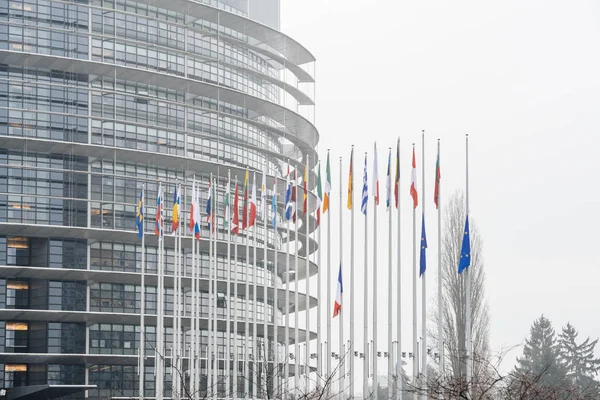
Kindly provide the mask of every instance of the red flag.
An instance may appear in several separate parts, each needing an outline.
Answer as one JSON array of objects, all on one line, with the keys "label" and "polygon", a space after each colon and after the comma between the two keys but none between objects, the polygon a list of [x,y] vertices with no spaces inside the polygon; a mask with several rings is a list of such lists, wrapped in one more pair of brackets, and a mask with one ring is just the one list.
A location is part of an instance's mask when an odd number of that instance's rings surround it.
[{"label": "red flag", "polygon": [[235,194],[233,208],[232,233],[236,235],[240,234],[239,233],[239,202],[238,183],[236,179]]},{"label": "red flag", "polygon": [[304,195],[303,200],[303,213],[305,214],[308,212],[307,207],[307,192],[308,170],[308,166],[306,163],[305,168],[305,170],[303,184]]},{"label": "red flag", "polygon": [[439,159],[439,152],[438,152],[436,164],[436,176],[435,180],[434,197],[434,202],[436,206],[436,208],[439,208],[439,187],[441,176],[440,166]]},{"label": "red flag", "polygon": [[244,194],[243,212],[242,219],[242,229],[247,229],[248,225],[248,179],[249,173],[247,169],[244,181],[244,188],[243,186]]},{"label": "red flag", "polygon": [[418,205],[418,196],[416,184],[416,166],[415,151],[413,146],[412,163],[412,171],[411,180],[410,195],[412,196],[413,200],[413,206],[415,209]]}]

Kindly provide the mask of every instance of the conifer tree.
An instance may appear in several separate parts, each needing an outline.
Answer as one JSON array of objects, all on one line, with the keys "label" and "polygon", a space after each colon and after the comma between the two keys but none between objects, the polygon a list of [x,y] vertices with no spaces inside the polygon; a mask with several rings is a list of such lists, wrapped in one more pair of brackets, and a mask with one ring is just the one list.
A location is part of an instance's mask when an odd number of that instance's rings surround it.
[{"label": "conifer tree", "polygon": [[523,351],[523,356],[517,359],[516,372],[530,376],[537,381],[539,385],[547,387],[555,387],[564,383],[566,378],[565,371],[560,362],[559,357],[558,344],[556,338],[556,334],[549,320],[543,316],[535,320],[530,330],[530,336],[526,341]]},{"label": "conifer tree", "polygon": [[565,370],[567,377],[571,382],[582,394],[598,393],[598,383],[594,381],[594,377],[600,370],[600,359],[594,358],[594,349],[599,339],[591,342],[589,336],[582,344],[577,344],[577,340],[578,333],[569,322],[558,336],[558,343],[559,359]]}]

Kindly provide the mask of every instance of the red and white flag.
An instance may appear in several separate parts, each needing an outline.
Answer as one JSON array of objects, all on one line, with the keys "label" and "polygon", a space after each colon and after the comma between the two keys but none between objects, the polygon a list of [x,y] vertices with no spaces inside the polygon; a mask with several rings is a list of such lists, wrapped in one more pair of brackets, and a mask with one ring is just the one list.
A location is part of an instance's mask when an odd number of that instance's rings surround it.
[{"label": "red and white flag", "polygon": [[340,263],[340,265],[338,277],[338,283],[336,297],[334,304],[333,316],[334,318],[341,312],[342,306],[342,295],[343,291],[342,276],[342,267]]},{"label": "red and white flag", "polygon": [[415,150],[413,145],[412,164],[412,171],[411,180],[410,195],[412,196],[413,200],[413,207],[417,209],[418,203],[418,198],[416,178],[416,165]]}]

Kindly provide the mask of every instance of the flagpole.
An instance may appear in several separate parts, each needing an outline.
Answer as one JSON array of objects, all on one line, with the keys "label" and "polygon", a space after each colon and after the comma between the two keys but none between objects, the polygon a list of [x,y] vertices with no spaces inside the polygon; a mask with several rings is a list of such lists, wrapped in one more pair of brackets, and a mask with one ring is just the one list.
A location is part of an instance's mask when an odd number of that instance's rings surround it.
[{"label": "flagpole", "polygon": [[[327,265],[326,270],[327,284],[326,307],[330,307],[332,303],[331,300],[331,224],[331,210],[327,209],[327,235],[326,239],[327,247]],[[327,336],[325,353],[326,365],[326,371],[325,380],[329,379],[331,372],[331,341],[332,319],[326,311],[327,331],[326,336]],[[329,182],[327,197],[328,195],[328,202],[331,202],[331,182]],[[340,186],[340,212],[342,207],[341,200],[341,183]],[[327,170],[326,179],[329,179],[329,170]],[[328,150],[328,167],[329,165],[329,148]],[[341,173],[341,157],[340,159],[340,175]],[[321,244],[319,235],[319,245]],[[340,231],[340,239],[342,234]],[[330,392],[328,389],[328,395]],[[319,266],[320,268],[320,261]]]},{"label": "flagpole", "polygon": [[310,229],[309,218],[310,214],[308,166],[309,166],[309,156],[307,153],[306,157],[305,174],[304,195],[306,196],[305,231],[305,245],[306,249],[305,258],[305,266],[306,292],[305,299],[306,303],[305,318],[306,335],[305,358],[305,375],[306,383],[305,392],[308,393],[310,389],[310,329],[310,241]]},{"label": "flagpole", "polygon": [[[322,352],[322,338],[321,334],[322,314],[323,301],[321,301],[322,285],[322,272],[320,271],[321,263],[321,231],[320,216],[319,218],[319,223],[317,227],[317,248],[316,252],[317,262],[317,267],[319,268],[319,272],[317,276],[317,369],[316,371],[317,387],[321,387],[321,381],[323,381],[322,370],[323,357]],[[316,213],[321,213],[322,201],[320,197],[316,203],[317,207]],[[318,185],[321,185],[320,176],[320,161],[319,159],[318,168],[319,180]],[[318,192],[318,196],[322,195]]]},{"label": "flagpole", "polygon": [[287,222],[287,232],[286,237],[287,241],[286,246],[286,260],[285,283],[285,311],[284,334],[284,339],[285,343],[284,348],[285,349],[284,380],[285,384],[284,393],[289,394],[289,370],[290,364],[289,360],[290,332],[290,317],[289,313],[290,309],[289,305],[290,303],[290,287],[289,283],[290,267],[290,222],[288,217],[287,219],[288,211],[288,204],[290,199],[287,198],[287,191],[289,186],[291,192],[290,174],[289,167],[289,159],[288,162],[288,168],[286,180],[286,195],[285,214]]},{"label": "flagpole", "polygon": [[278,171],[276,168],[275,172],[273,190],[273,194],[272,194],[274,205],[272,206],[274,215],[272,216],[274,237],[273,245],[274,251],[274,264],[273,281],[274,295],[273,318],[273,334],[274,360],[272,378],[272,396],[275,400],[277,397],[279,370],[279,360],[278,323],[278,313],[279,311],[277,278],[278,280],[278,236],[279,238],[277,219],[278,215],[277,208],[277,175]]},{"label": "flagpole", "polygon": [[[351,176],[350,177],[351,189],[349,194],[351,201],[351,241],[350,264],[350,341],[348,354],[349,356],[349,399],[352,400],[354,397],[354,349],[355,345],[354,336],[355,326],[354,293],[354,279],[355,275],[354,260],[355,237],[354,232],[355,230],[354,223],[354,168],[353,155],[354,145],[352,145],[350,165]],[[364,350],[366,355],[366,347]]]},{"label": "flagpole", "polygon": [[[212,243],[213,239],[210,214],[207,216],[208,224],[209,246],[209,255],[208,288],[208,342],[207,365],[207,391],[208,389],[207,397],[212,398],[215,386],[215,382],[213,382],[213,372],[212,374],[213,365],[213,303],[212,299],[215,294],[213,288],[213,248]],[[207,202],[211,202],[212,184],[212,174],[211,172],[208,187],[208,197]]]},{"label": "flagpole", "polygon": [[[258,288],[257,281],[258,277],[257,268],[257,250],[256,221],[252,224],[253,262],[252,260],[253,278],[253,319],[254,317],[253,325],[252,348],[252,397],[257,399],[258,387],[258,380],[259,376],[258,371],[258,334],[257,330],[258,320],[258,293],[257,295]],[[252,189],[253,191],[249,209],[251,217],[252,201],[256,202],[255,189],[256,191],[256,174],[254,171],[253,176],[253,184]],[[256,212],[256,203],[254,203],[255,209]]]},{"label": "flagpole", "polygon": [[392,400],[393,395],[392,384],[391,386],[393,371],[393,291],[392,246],[392,212],[391,177],[391,147],[389,148],[388,165],[388,177],[386,177],[386,193],[389,204],[387,204],[388,218],[388,289],[388,372],[388,400]]},{"label": "flagpole", "polygon": [[231,301],[231,233],[231,172],[228,168],[227,175],[226,199],[225,210],[225,223],[227,239],[227,273],[226,304],[227,311],[226,322],[226,339],[225,374],[225,398],[227,399],[231,397],[230,390],[231,384],[229,366],[229,362],[231,355],[231,308],[229,304]]},{"label": "flagpole", "polygon": [[[467,367],[466,365],[468,391],[468,395],[470,398],[472,382],[472,348],[471,325],[471,284],[470,267],[465,268],[466,290],[466,343],[467,347],[466,351]],[[468,148],[468,133],[465,137],[466,155],[465,159],[466,161],[466,213],[467,219],[469,212],[469,178],[468,169],[469,165]]]},{"label": "flagpole", "polygon": [[298,282],[298,276],[299,261],[298,256],[299,244],[300,244],[298,236],[298,196],[297,173],[295,169],[294,176],[294,192],[295,196],[294,209],[294,233],[295,239],[294,280],[295,287],[294,294],[294,300],[295,304],[294,309],[295,333],[294,347],[295,351],[294,364],[295,368],[294,373],[294,387],[295,393],[299,393],[299,367],[300,355],[299,332],[299,320],[298,305],[299,301]]},{"label": "flagpole", "polygon": [[[180,371],[179,364],[179,293],[179,275],[180,251],[178,237],[178,228],[173,232],[174,240],[174,248],[175,266],[173,274],[174,284],[173,295],[173,346],[171,367],[172,371],[172,384],[173,396],[179,397],[179,385],[178,372]],[[174,194],[174,207],[178,197]],[[177,184],[175,184],[175,192],[177,192]],[[175,216],[173,211],[172,216],[172,221]]]},{"label": "flagpole", "polygon": [[436,175],[437,187],[438,188],[437,195],[438,223],[438,351],[440,359],[439,364],[439,371],[440,379],[444,379],[444,351],[443,328],[443,309],[444,305],[442,291],[442,242],[441,225],[442,215],[441,192],[441,182],[440,171],[441,167],[440,160],[440,139],[438,139]]},{"label": "flagpole", "polygon": [[[345,372],[345,364],[346,354],[344,352],[344,318],[345,311],[343,306],[339,314],[340,318],[339,323],[339,357],[340,361],[339,374],[340,385],[339,390],[341,396],[341,400],[345,400],[345,388],[344,384]],[[342,157],[339,158],[339,173],[340,177],[339,192],[339,247],[340,269],[343,263],[343,216],[342,212],[343,208],[342,197]],[[331,219],[329,214],[328,219],[328,264],[331,260],[330,253],[331,253],[329,244],[330,240],[330,231],[329,224]],[[330,374],[331,354],[328,354],[328,362],[329,364],[328,371]],[[352,361],[353,355],[350,347],[349,351],[350,357]],[[349,397],[352,398],[352,392],[350,392]],[[342,294],[342,304],[343,304],[343,292]],[[331,320],[330,316],[327,320]],[[330,346],[329,342],[328,338],[328,346]]]},{"label": "flagpole", "polygon": [[196,331],[197,329],[195,316],[197,307],[196,302],[196,261],[195,257],[196,247],[196,241],[193,224],[194,220],[195,194],[195,175],[193,179],[190,209],[190,227],[192,234],[191,241],[192,246],[191,261],[192,265],[191,274],[191,301],[192,305],[191,312],[191,321],[190,332],[191,336],[190,341],[190,359],[191,371],[190,384],[194,399],[197,400],[198,396],[198,389],[196,379],[196,365],[197,361],[196,346]]},{"label": "flagpole", "polygon": [[[423,271],[421,278],[422,280],[422,306],[421,310],[422,328],[421,341],[422,345],[421,358],[422,356],[421,366],[423,378],[423,382],[425,393],[427,390],[427,302],[426,279],[426,271]],[[422,129],[422,197],[422,207],[423,221],[425,217],[425,203],[426,205],[425,196],[426,191],[425,178],[425,133]],[[422,396],[426,398],[426,395]]]},{"label": "flagpole", "polygon": [[[419,373],[418,368],[418,356],[417,349],[418,345],[417,318],[417,263],[416,248],[417,244],[416,239],[416,209],[413,205],[413,222],[412,226],[413,240],[412,246],[413,260],[413,308],[413,384],[416,388]],[[413,142],[413,154],[414,156],[415,145]]]},{"label": "flagpole", "polygon": [[379,189],[377,148],[375,142],[374,147],[374,165],[373,188],[376,194],[373,203],[374,212],[373,215],[374,219],[373,230],[374,233],[373,238],[373,294],[372,292],[373,300],[373,314],[372,318],[373,322],[373,352],[372,356],[373,370],[373,395],[374,400],[378,400],[377,381],[377,362],[378,358],[377,349],[377,271],[377,254],[378,250],[377,241],[377,212],[379,196]]},{"label": "flagpole", "polygon": [[215,388],[213,391],[213,400],[216,400],[218,396],[218,381],[219,359],[217,340],[218,333],[217,318],[217,304],[218,288],[217,284],[218,278],[218,249],[217,245],[218,235],[218,228],[216,220],[216,213],[218,205],[217,187],[219,180],[219,176],[217,171],[217,176],[212,179],[211,186],[211,203],[212,203],[210,219],[211,223],[211,231],[213,235],[213,285],[213,355],[213,384]]},{"label": "flagpole", "polygon": [[398,291],[397,296],[397,355],[396,359],[398,365],[394,367],[397,369],[396,377],[397,375],[397,400],[402,400],[403,394],[402,339],[402,277],[401,242],[401,216],[400,175],[400,139],[398,136],[397,143],[397,154],[395,180],[396,180],[395,185],[399,185],[395,190],[396,194],[397,210],[397,284]]},{"label": "flagpole", "polygon": [[156,393],[156,399],[162,399],[164,395],[164,319],[163,321],[164,310],[164,242],[162,234],[162,204],[163,200],[162,189],[162,185],[159,181],[158,197],[159,195],[161,204],[159,215],[159,232],[158,239],[159,251],[158,274],[158,287],[157,334],[158,341],[157,354],[155,357],[157,366],[156,371],[157,376]]},{"label": "flagpole", "polygon": [[[233,373],[232,398],[237,399],[238,397],[238,370],[239,366],[238,347],[238,309],[237,305],[238,301],[238,270],[239,266],[238,257],[238,246],[239,242],[238,238],[239,234],[239,218],[236,222],[236,226],[234,250],[234,256],[235,258],[233,275],[234,275],[233,283],[234,287],[233,305],[232,305],[234,317],[233,320],[233,335],[234,339],[233,346],[233,360],[234,362]],[[235,174],[236,187],[234,203],[234,215],[239,215],[239,207],[238,200],[239,202],[238,189],[238,178]],[[230,230],[234,229],[232,220]]]},{"label": "flagpole", "polygon": [[245,207],[243,209],[246,224],[243,224],[245,230],[246,252],[245,274],[246,278],[246,294],[245,298],[246,304],[246,309],[247,313],[244,317],[245,321],[245,351],[244,374],[244,396],[247,400],[250,395],[250,336],[249,332],[250,328],[249,325],[250,293],[250,246],[249,248],[250,239],[248,223],[249,219],[249,207],[250,209],[248,190],[249,182],[248,167],[246,170],[244,200]]},{"label": "flagpole", "polygon": [[141,267],[141,297],[140,320],[140,358],[139,379],[139,394],[142,399],[145,395],[145,346],[146,342],[145,329],[145,268],[145,234],[144,230],[145,220],[144,213],[145,215],[144,204],[145,199],[144,188],[144,183],[142,186],[141,206],[140,212],[142,216],[141,220],[142,228]]},{"label": "flagpole", "polygon": [[367,157],[367,152],[365,152],[365,162],[363,174],[363,182],[361,210],[364,209],[364,225],[365,229],[364,234],[364,281],[363,285],[364,303],[365,306],[363,310],[364,315],[363,319],[364,323],[363,330],[363,344],[365,352],[365,355],[363,359],[363,397],[369,396],[368,387],[369,364],[368,343],[368,293],[368,228],[367,209],[368,203],[364,204],[365,200],[365,195],[368,200],[368,188],[366,179]]},{"label": "flagpole", "polygon": [[[263,245],[264,249],[263,260],[263,339],[263,352],[264,357],[262,361],[262,370],[264,377],[264,396],[268,398],[268,383],[267,374],[269,361],[268,340],[268,325],[267,321],[268,317],[268,310],[267,306],[268,300],[267,284],[268,274],[268,262],[267,258],[268,244],[267,219],[267,208],[266,204],[267,198],[267,192],[266,174],[267,164],[265,160],[263,177],[261,196],[261,207],[263,219]],[[276,351],[276,346],[275,335],[273,340],[274,348]],[[274,286],[274,293],[276,296],[276,289]],[[276,266],[273,271],[276,272]]]}]

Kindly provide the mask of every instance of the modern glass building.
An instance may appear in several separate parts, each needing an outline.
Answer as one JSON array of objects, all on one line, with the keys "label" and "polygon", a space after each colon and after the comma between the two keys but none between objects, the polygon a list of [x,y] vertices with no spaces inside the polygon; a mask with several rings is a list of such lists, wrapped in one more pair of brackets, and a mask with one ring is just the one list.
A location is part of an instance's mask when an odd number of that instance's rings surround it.
[{"label": "modern glass building", "polygon": [[[217,308],[215,360],[218,376],[217,397],[242,397],[246,389],[263,398],[265,388],[247,371],[274,371],[281,377],[284,365],[290,361],[284,343],[295,344],[294,330],[284,330],[286,315],[316,306],[316,299],[305,296],[285,302],[286,279],[299,280],[317,273],[315,240],[306,237],[305,218],[288,231],[283,219],[284,176],[289,164],[300,171],[309,160],[309,190],[314,187],[318,133],[314,125],[314,58],[305,47],[279,31],[279,0],[0,0],[0,388],[46,384],[97,385],[84,396],[101,400],[115,397],[180,398],[172,389],[175,374],[189,388],[194,364],[198,364],[200,398],[207,394],[209,271],[216,264]],[[278,229],[259,220],[250,239],[259,246],[258,255],[246,258],[246,231],[239,232],[237,259],[224,221],[224,200],[229,170],[233,195],[236,176],[241,188],[247,166],[259,179],[266,167],[268,187],[279,176]],[[193,177],[200,184],[203,208],[211,173],[217,182],[216,257],[211,258],[205,225],[198,245],[187,228]],[[165,189],[164,277],[158,277],[159,245],[153,233],[159,181]],[[182,184],[182,239],[177,258],[170,226],[174,184]],[[145,254],[135,226],[140,189],[145,188]],[[156,367],[159,358],[165,358],[163,393],[156,393]],[[198,349],[192,349],[192,312],[199,312]],[[179,337],[181,374],[171,367],[175,337]],[[286,265],[288,251],[299,256],[298,266],[291,272]],[[157,308],[163,303],[164,332],[157,332]],[[164,355],[156,352],[157,336],[164,335]],[[174,304],[182,304],[180,323],[174,323]],[[192,308],[193,287],[198,289],[196,309]],[[306,330],[300,329],[298,342],[307,341]],[[311,237],[316,225],[311,215],[308,228]],[[159,282],[164,282],[164,296],[159,301]],[[314,210],[315,196],[309,193],[309,203]],[[200,250],[193,262],[192,247]],[[145,335],[140,329],[142,308]],[[141,369],[140,348],[145,349]],[[179,264],[182,276],[175,279]],[[140,372],[144,383],[140,394]]]}]

